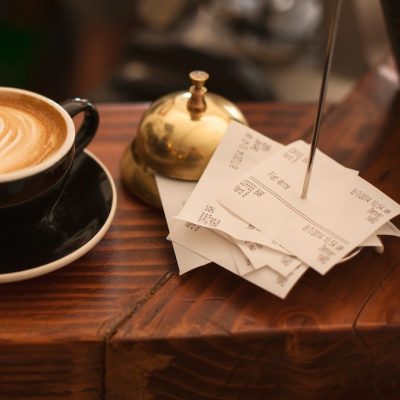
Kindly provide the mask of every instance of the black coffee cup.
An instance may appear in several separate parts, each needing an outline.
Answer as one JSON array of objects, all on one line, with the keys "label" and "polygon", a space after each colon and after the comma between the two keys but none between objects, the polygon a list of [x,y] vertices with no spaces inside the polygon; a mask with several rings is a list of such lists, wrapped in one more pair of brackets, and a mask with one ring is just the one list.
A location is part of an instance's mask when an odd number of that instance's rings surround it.
[{"label": "black coffee cup", "polygon": [[[9,88],[0,88],[0,110],[3,105],[12,114],[13,108],[21,104],[23,109],[34,115],[35,110],[40,111],[40,118],[49,118],[49,121],[44,121],[48,127],[53,125],[62,138],[60,146],[53,151],[47,158],[36,164],[13,170],[0,173],[0,240],[19,238],[37,229],[42,223],[46,223],[46,217],[50,214],[52,209],[57,206],[57,202],[64,190],[74,161],[93,138],[98,128],[99,118],[96,108],[87,100],[78,98],[67,100],[60,105],[45,97],[35,93],[19,89]],[[84,113],[83,121],[77,133],[72,118],[80,112]],[[7,123],[2,122],[0,112],[0,127]],[[14,151],[18,151],[18,145]]]}]

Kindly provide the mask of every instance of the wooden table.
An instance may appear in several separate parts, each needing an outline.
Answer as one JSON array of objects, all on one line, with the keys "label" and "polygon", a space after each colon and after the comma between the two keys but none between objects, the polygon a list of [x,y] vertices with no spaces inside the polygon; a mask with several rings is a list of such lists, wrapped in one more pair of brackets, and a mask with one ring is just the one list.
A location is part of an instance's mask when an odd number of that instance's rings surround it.
[{"label": "wooden table", "polygon": [[[400,239],[384,238],[385,252],[381,255],[366,249],[353,260],[335,268],[324,277],[310,270],[286,299],[282,301],[213,264],[179,277],[171,244],[165,240],[167,229],[163,214],[132,198],[122,186],[119,177],[119,160],[126,145],[131,141],[146,105],[130,104],[99,105],[102,119],[100,130],[91,148],[107,165],[115,178],[119,197],[116,217],[107,235],[90,253],[63,269],[39,278],[0,286],[0,399],[74,399],[172,399],[359,399],[398,399],[400,394]],[[391,65],[383,65],[359,82],[348,98],[342,104],[330,108],[326,113],[320,148],[349,167],[359,169],[363,177],[400,202],[400,100]],[[315,110],[314,105],[272,104],[242,104],[242,108],[252,127],[283,143],[309,136]]]}]

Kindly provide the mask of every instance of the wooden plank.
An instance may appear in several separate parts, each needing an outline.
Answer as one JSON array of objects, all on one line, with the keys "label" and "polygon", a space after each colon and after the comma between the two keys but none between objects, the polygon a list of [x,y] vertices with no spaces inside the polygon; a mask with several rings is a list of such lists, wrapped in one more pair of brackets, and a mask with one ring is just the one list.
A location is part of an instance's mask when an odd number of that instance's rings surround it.
[{"label": "wooden plank", "polygon": [[5,400],[14,399],[32,399],[36,400],[47,399],[69,399],[90,400],[103,398],[103,387],[102,382],[104,359],[102,347],[95,341],[84,341],[80,338],[76,339],[71,338],[62,342],[51,342],[51,332],[49,332],[49,340],[41,343],[35,343],[31,340],[25,340],[19,343],[11,338],[9,342],[1,342],[0,349],[0,398]]},{"label": "wooden plank", "polygon": [[[286,399],[334,398],[395,399],[400,391],[400,363],[398,337],[399,303],[388,300],[399,291],[400,280],[387,282],[387,276],[397,277],[400,260],[399,241],[387,239],[385,255],[377,255],[371,250],[363,250],[358,257],[336,268],[325,276],[309,271],[286,300],[282,301],[212,264],[180,277],[175,276],[157,291],[118,331],[110,340],[106,355],[106,393],[110,399],[258,399],[263,398]],[[361,175],[399,201],[399,150],[400,136],[397,127],[397,87],[379,68],[361,81],[347,100],[328,115],[322,129],[321,149],[349,167],[362,169]],[[282,129],[278,120],[294,121],[289,108],[271,111],[268,105],[249,106],[246,111],[251,125],[283,142],[299,138],[299,130]],[[312,114],[306,117],[302,132],[312,124]],[[370,350],[367,339],[375,343],[384,341]],[[371,334],[367,338],[364,331],[367,326]],[[382,283],[386,287],[377,291]],[[275,127],[279,133],[274,137]]]},{"label": "wooden plank", "polygon": [[[118,191],[118,207],[115,219],[107,235],[90,253],[74,263],[54,273],[28,281],[2,285],[0,289],[0,399],[103,399],[104,375],[104,342],[117,331],[119,326],[128,318],[177,271],[175,260],[170,244],[165,240],[167,230],[162,212],[152,209],[132,197],[122,186],[119,176],[119,163],[122,153],[135,134],[140,118],[147,105],[99,105],[101,120],[99,132],[90,148],[107,166],[115,179]],[[300,120],[312,115],[314,106],[293,106],[300,119],[294,118],[285,123],[279,105],[270,105],[270,111],[259,117],[278,130],[280,121],[302,132],[305,126]],[[247,104],[245,111],[252,108]]]},{"label": "wooden plank", "polygon": [[1,285],[0,290],[0,399],[71,399],[75,400],[102,399],[104,382],[104,341],[147,296],[167,279],[176,266],[171,247],[164,239],[167,233],[166,226],[161,212],[150,208],[132,198],[121,186],[119,179],[119,161],[124,148],[131,140],[145,105],[99,106],[102,119],[99,132],[90,148],[112,172],[118,188],[118,209],[114,222],[105,237],[91,252],[72,264],[56,272],[27,281]]}]

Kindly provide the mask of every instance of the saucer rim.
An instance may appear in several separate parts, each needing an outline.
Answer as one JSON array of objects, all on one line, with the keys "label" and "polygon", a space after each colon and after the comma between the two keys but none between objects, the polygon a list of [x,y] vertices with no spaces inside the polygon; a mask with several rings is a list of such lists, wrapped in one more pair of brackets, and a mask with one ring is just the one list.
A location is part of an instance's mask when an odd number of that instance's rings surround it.
[{"label": "saucer rim", "polygon": [[93,159],[104,171],[110,183],[112,194],[112,202],[110,211],[108,216],[102,227],[100,229],[88,242],[74,251],[58,259],[48,263],[20,271],[1,274],[0,272],[0,284],[26,280],[38,277],[47,274],[70,264],[89,252],[103,238],[110,227],[116,213],[117,199],[117,192],[114,180],[110,172],[100,159],[90,151],[85,149],[84,153]]}]

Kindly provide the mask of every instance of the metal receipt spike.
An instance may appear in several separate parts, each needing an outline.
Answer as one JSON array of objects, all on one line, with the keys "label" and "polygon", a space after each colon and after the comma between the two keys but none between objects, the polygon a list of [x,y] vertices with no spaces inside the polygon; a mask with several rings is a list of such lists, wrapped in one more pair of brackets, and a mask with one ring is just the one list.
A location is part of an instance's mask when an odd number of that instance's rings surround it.
[{"label": "metal receipt spike", "polygon": [[342,0],[333,0],[334,4],[330,25],[325,56],[325,61],[318,105],[317,111],[314,124],[309,158],[304,180],[301,198],[304,199],[307,197],[313,165],[319,134],[325,100],[325,98],[332,61],[334,50],[337,30],[340,14],[342,4]]}]

